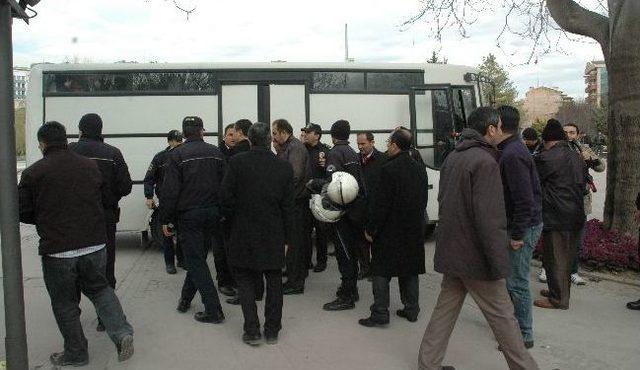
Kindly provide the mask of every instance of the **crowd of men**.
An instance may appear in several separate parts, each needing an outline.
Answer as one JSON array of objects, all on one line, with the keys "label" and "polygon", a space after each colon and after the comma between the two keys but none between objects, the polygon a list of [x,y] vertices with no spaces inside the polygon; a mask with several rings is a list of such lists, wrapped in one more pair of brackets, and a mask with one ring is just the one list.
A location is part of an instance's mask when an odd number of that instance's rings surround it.
[{"label": "crowd of men", "polygon": [[[389,325],[389,281],[397,276],[403,307],[395,315],[415,323],[419,314],[419,275],[425,273],[424,226],[428,184],[425,163],[412,145],[411,131],[400,125],[390,133],[385,153],[377,150],[372,132],[357,133],[358,154],[350,145],[350,123],[339,119],[329,129],[333,147],[321,143],[322,127],[309,123],[296,139],[291,124],[283,118],[268,124],[243,119],[226,127],[220,147],[204,142],[204,122],[197,116],[184,117],[182,131],[172,130],[167,135],[168,148],[155,155],[144,179],[146,206],[157,211],[164,237],[162,241],[167,274],[176,274],[176,265],[187,270],[176,311],[187,313],[198,291],[205,309],[193,315],[198,322],[219,324],[226,320],[218,291],[229,297],[227,303],[241,306],[244,318],[243,342],[252,345],[277,343],[282,324],[283,295],[304,294],[310,268],[319,273],[327,269],[327,244],[333,243],[341,280],[334,299],[322,306],[325,311],[352,310],[359,299],[358,280],[370,279],[374,298],[369,317],[358,320],[366,327]],[[516,108],[505,106],[498,108],[479,108],[472,112],[454,150],[447,156],[440,173],[439,222],[436,238],[435,270],[443,274],[441,291],[420,348],[419,369],[454,369],[442,364],[450,334],[468,292],[484,314],[511,369],[538,369],[527,349],[534,346],[532,306],[549,309],[569,309],[572,274],[584,231],[586,198],[590,193],[588,168],[604,170],[602,160],[575,142],[579,127],[550,120],[542,132],[542,141],[520,132],[520,117]],[[64,125],[47,121],[37,133],[44,158],[24,171],[19,185],[21,221],[38,225],[44,277],[57,323],[64,338],[64,351],[50,356],[55,366],[87,364],[87,343],[78,317],[81,292],[95,304],[100,330],[107,330],[122,361],[133,355],[133,332],[114,293],[115,228],[119,215],[118,201],[131,192],[132,181],[120,151],[102,141],[102,119],[92,112],[79,120],[80,140],[68,145]],[[348,204],[335,204],[323,197],[322,205],[339,210],[340,217],[323,223],[310,211],[311,194],[323,194],[339,173],[347,173],[357,181],[357,197]],[[544,242],[543,264],[548,286],[534,302],[530,289],[530,262],[541,235]],[[217,286],[206,260],[209,250],[213,249]],[[262,331],[255,301],[266,300]],[[312,263],[314,244],[316,260]]]}]

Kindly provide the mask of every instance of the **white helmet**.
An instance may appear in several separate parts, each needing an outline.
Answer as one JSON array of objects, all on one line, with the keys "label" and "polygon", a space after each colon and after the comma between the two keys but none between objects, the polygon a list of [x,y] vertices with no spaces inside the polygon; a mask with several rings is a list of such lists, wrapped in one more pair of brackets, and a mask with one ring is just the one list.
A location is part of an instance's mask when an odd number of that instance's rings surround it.
[{"label": "white helmet", "polygon": [[312,194],[309,204],[310,209],[314,217],[319,221],[327,223],[333,223],[339,221],[340,217],[343,215],[344,211],[339,209],[333,205],[331,203],[329,200],[318,194]]},{"label": "white helmet", "polygon": [[356,199],[359,189],[358,183],[354,176],[346,172],[340,171],[333,173],[331,182],[328,184],[327,191],[328,197],[334,202],[341,205],[345,205],[350,203]]}]

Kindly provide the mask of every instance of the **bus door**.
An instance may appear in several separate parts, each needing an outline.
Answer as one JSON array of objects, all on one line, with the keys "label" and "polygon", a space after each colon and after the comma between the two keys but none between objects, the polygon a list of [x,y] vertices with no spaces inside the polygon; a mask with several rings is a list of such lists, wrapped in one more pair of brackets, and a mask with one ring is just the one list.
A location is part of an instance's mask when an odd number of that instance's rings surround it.
[{"label": "bus door", "polygon": [[307,89],[305,84],[293,82],[284,84],[284,83],[269,84],[269,112],[270,120],[264,122],[268,122],[282,118],[286,119],[293,126],[293,136],[298,137],[301,129],[308,123],[308,106]]},{"label": "bus door", "polygon": [[440,85],[424,85],[412,87],[410,93],[410,115],[411,129],[415,146],[418,150],[427,166],[427,171],[429,178],[429,198],[427,210],[427,215],[430,221],[436,221],[438,217],[438,207],[437,198],[439,178],[439,170],[447,154],[453,150],[455,146],[456,133],[455,129],[451,86],[447,84]]}]

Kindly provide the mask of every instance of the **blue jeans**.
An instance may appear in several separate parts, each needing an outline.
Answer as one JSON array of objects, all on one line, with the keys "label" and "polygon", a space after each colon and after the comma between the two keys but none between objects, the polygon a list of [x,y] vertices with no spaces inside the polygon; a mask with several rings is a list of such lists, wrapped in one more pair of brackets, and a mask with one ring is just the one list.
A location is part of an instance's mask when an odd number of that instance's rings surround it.
[{"label": "blue jeans", "polygon": [[571,274],[577,274],[578,272],[580,258],[582,251],[586,230],[586,222],[580,230],[577,241],[576,250],[576,255],[573,261]]},{"label": "blue jeans", "polygon": [[533,252],[541,235],[543,224],[526,229],[523,238],[524,246],[517,250],[509,249],[509,253],[512,271],[507,281],[507,288],[514,306],[515,314],[518,321],[523,338],[525,342],[533,341],[532,298],[530,288],[530,265]]},{"label": "blue jeans", "polygon": [[60,331],[64,339],[64,351],[69,358],[80,361],[88,358],[87,340],[84,335],[80,319],[79,297],[80,292],[86,295],[94,305],[98,314],[102,321],[111,340],[118,345],[124,335],[133,335],[133,329],[127,321],[119,301],[105,274],[107,261],[107,250],[103,249],[87,255],[73,258],[57,258],[46,256],[42,256],[42,265],[44,281],[49,294],[54,315]]}]

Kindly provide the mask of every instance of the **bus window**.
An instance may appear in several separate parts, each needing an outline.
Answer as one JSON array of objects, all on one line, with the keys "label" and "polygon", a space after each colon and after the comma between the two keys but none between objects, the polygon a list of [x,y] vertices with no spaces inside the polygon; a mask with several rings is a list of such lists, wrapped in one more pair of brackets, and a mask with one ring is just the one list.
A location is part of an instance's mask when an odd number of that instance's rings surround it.
[{"label": "bus window", "polygon": [[313,72],[313,92],[329,92],[352,91],[362,91],[365,89],[364,72]]},{"label": "bus window", "polygon": [[448,89],[426,89],[424,90],[415,90],[413,96],[415,100],[416,146],[428,166],[436,169],[440,168],[445,158],[455,145],[453,133],[454,128],[451,117],[451,109],[448,96]]},{"label": "bus window", "polygon": [[457,133],[461,132],[467,125],[467,119],[471,113],[476,107],[473,90],[473,87],[458,87],[453,89],[454,126]]}]

